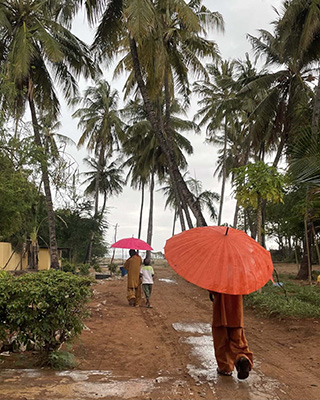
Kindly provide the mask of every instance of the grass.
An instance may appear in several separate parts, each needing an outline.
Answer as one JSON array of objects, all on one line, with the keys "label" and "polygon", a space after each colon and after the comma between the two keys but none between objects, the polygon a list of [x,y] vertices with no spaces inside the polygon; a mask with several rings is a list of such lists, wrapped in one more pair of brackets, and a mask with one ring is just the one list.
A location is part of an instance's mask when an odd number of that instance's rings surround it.
[{"label": "grass", "polygon": [[274,285],[270,282],[263,288],[261,293],[255,292],[245,297],[245,305],[254,309],[263,316],[307,318],[320,318],[320,285],[303,285],[299,282],[293,282],[288,279],[288,276],[280,275],[280,280],[283,284],[283,287],[272,286]]}]

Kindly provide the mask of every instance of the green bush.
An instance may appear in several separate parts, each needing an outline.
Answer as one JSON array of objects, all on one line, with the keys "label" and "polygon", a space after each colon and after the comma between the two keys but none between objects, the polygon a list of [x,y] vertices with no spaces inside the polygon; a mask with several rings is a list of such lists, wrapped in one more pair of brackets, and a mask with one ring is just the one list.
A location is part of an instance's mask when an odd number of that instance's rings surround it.
[{"label": "green bush", "polygon": [[70,272],[74,274],[75,274],[77,269],[75,264],[72,263],[67,260],[63,259],[62,262],[62,270],[65,272]]},{"label": "green bush", "polygon": [[17,344],[25,344],[34,343],[36,348],[48,355],[53,351],[59,348],[62,343],[69,341],[80,334],[83,328],[83,320],[88,314],[86,305],[91,296],[90,286],[92,279],[82,277],[61,271],[51,270],[7,278],[0,277],[0,319],[1,332],[5,332],[10,335],[15,332]]},{"label": "green bush", "polygon": [[296,283],[283,280],[283,288],[273,286],[272,284],[268,284],[263,288],[261,293],[255,292],[245,297],[245,304],[256,309],[261,314],[268,316],[290,317],[305,318],[320,318],[320,286],[300,286]]},{"label": "green bush", "polygon": [[96,272],[102,272],[102,270],[99,264],[95,264],[94,263],[93,268]]},{"label": "green bush", "polygon": [[115,274],[118,270],[118,268],[117,264],[113,263],[112,264],[108,264],[108,267],[111,274]]},{"label": "green bush", "polygon": [[75,368],[76,364],[75,358],[73,354],[69,352],[62,350],[58,351],[52,351],[49,355],[47,364],[52,368],[58,370],[72,369]]},{"label": "green bush", "polygon": [[88,276],[90,271],[90,264],[81,264],[78,266],[79,274],[83,276]]},{"label": "green bush", "polygon": [[4,271],[1,271],[0,274],[0,340],[4,340],[6,338],[7,330],[7,305],[9,301],[10,295],[8,289],[13,278],[12,275],[11,275]]}]

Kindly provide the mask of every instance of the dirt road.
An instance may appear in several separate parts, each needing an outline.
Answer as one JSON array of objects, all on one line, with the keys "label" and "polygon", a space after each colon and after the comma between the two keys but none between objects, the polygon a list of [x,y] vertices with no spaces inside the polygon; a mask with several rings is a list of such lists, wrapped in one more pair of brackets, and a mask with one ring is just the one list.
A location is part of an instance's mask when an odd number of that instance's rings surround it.
[{"label": "dirt road", "polygon": [[76,370],[59,372],[29,368],[14,370],[3,367],[0,371],[0,400],[59,400],[128,399],[177,400],[181,399],[240,400],[300,400],[320,400],[320,320],[267,320],[256,317],[250,310],[245,313],[246,334],[255,358],[255,367],[247,381],[238,381],[235,372],[233,377],[217,376],[210,329],[211,317],[211,305],[206,291],[198,288],[180,278],[168,267],[155,267],[156,275],[151,310],[144,307],[128,307],[125,296],[126,286],[125,278],[97,282],[94,289],[94,297],[90,306],[91,316],[86,323],[87,327],[81,337],[81,342],[73,346],[78,363]]}]

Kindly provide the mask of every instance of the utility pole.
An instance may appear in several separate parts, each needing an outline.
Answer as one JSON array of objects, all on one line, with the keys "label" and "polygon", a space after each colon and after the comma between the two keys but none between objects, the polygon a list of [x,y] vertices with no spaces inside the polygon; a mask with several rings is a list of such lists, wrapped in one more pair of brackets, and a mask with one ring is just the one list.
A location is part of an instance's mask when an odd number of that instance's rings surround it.
[{"label": "utility pole", "polygon": [[[115,225],[114,241],[114,244],[117,240],[117,230],[119,225],[118,224],[117,222]],[[113,248],[113,252],[112,257],[110,262],[111,266],[112,266],[115,254],[115,250],[117,249]]]}]

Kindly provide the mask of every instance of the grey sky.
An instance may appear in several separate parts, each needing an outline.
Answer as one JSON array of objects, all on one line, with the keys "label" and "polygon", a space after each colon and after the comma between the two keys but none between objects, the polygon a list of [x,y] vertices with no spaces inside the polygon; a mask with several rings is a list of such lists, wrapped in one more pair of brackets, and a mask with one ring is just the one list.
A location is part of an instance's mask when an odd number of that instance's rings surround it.
[{"label": "grey sky", "polygon": [[[225,22],[225,33],[210,32],[210,37],[217,42],[223,59],[239,58],[244,60],[245,52],[251,53],[251,47],[246,38],[246,34],[258,35],[258,29],[272,30],[271,22],[277,18],[272,6],[279,10],[283,1],[277,0],[226,0],[222,1],[204,0],[204,4],[213,11],[221,12]],[[126,237],[137,236],[140,204],[140,194],[126,186],[122,195],[108,200],[109,212],[108,219],[110,226],[106,238],[109,243],[113,243],[115,223],[119,225],[117,239]],[[204,144],[205,136],[204,128],[201,135],[186,135],[192,143],[194,148],[194,155],[188,158],[190,175],[200,180],[203,184],[203,189],[215,191],[220,193],[220,183],[213,175],[216,165],[216,150],[212,145]],[[166,240],[171,236],[173,213],[169,210],[164,210],[164,199],[160,193],[156,193],[154,215],[154,230],[152,246],[156,251],[162,251]],[[73,113],[63,106],[62,120],[63,132],[77,142],[81,134],[77,129],[77,122],[69,116]],[[226,196],[222,219],[222,223],[232,223],[235,203],[232,197],[231,189],[229,184],[226,189]],[[86,25],[83,16],[78,16],[73,28],[74,33],[86,42],[90,42],[92,38],[92,33]],[[121,93],[124,77],[116,82],[112,81],[112,71],[106,71],[105,76],[110,83],[112,87],[117,89]],[[148,198],[146,198],[143,226],[142,239],[146,240],[146,233],[148,213]],[[73,148],[72,153],[80,165],[82,165],[82,159],[87,155],[85,149],[78,151]],[[196,109],[196,101],[188,111],[188,118],[192,119]],[[82,89],[92,82],[81,82]],[[206,216],[208,224],[214,224],[207,215]],[[123,257],[127,256],[126,250]]]}]

